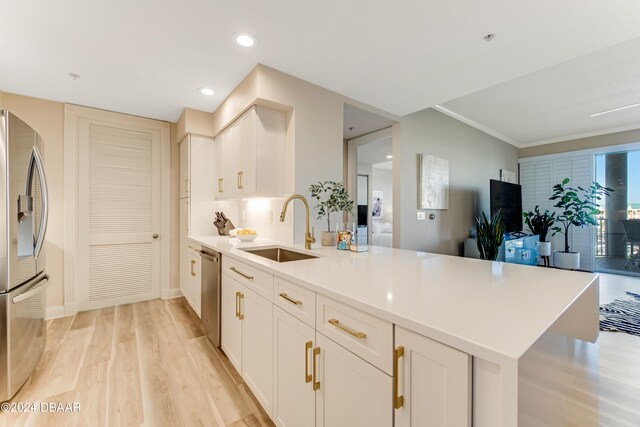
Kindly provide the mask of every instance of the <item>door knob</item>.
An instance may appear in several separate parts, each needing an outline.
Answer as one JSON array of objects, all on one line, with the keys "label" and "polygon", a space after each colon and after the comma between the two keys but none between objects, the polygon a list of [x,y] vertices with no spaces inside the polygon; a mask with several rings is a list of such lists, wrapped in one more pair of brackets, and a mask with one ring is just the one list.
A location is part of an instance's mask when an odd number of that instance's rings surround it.
[{"label": "door knob", "polygon": [[156,233],[155,233],[152,235],[153,239],[156,239],[160,236]]}]

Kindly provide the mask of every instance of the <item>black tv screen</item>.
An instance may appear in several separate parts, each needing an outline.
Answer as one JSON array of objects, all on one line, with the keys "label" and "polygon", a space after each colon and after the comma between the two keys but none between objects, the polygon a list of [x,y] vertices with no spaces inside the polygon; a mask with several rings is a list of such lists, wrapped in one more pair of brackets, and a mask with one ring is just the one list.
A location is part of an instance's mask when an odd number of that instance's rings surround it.
[{"label": "black tv screen", "polygon": [[506,233],[513,233],[522,231],[523,227],[522,204],[521,185],[495,180],[490,180],[490,207],[492,217],[500,209],[505,227]]}]

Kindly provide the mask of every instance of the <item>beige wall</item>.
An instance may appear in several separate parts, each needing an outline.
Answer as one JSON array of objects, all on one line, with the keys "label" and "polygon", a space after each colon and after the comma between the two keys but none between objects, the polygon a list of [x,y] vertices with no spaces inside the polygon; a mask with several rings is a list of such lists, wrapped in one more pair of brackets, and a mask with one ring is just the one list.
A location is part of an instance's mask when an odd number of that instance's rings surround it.
[{"label": "beige wall", "polygon": [[[399,136],[400,144],[394,144],[394,218],[400,227],[398,241],[394,238],[394,243],[405,249],[425,251],[459,256],[461,244],[468,235],[481,211],[489,212],[489,179],[499,179],[501,169],[518,171],[518,149],[511,145],[432,109],[427,109],[404,117],[394,128],[394,140]],[[425,221],[416,221],[418,185],[417,153],[429,154],[449,160],[450,175],[449,210],[429,210]],[[433,221],[428,218],[432,212],[436,215]]]},{"label": "beige wall", "polygon": [[212,117],[212,113],[208,113],[203,111],[185,108],[179,119],[175,125],[175,135],[177,142],[181,141],[186,134],[193,134],[212,137],[214,136],[211,123]]},{"label": "beige wall", "polygon": [[536,146],[520,149],[519,156],[521,158],[560,153],[619,145],[630,143],[640,142],[640,129],[639,129],[596,136],[576,139],[555,143]]},{"label": "beige wall", "polygon": [[47,291],[47,307],[63,306],[64,251],[64,107],[62,103],[7,93],[2,93],[0,99],[0,106],[14,113],[38,132],[44,140],[44,158],[48,181],[50,201],[49,222],[46,238],[47,264],[47,270],[51,283]]}]

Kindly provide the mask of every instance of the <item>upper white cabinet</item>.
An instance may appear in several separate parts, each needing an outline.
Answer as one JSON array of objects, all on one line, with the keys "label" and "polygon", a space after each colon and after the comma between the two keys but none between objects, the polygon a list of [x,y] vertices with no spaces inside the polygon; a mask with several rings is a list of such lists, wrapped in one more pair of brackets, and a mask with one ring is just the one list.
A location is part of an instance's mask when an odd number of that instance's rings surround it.
[{"label": "upper white cabinet", "polygon": [[399,383],[394,384],[395,426],[401,427],[418,426],[440,427],[457,426],[471,426],[471,356],[462,352],[400,327],[396,326],[396,346],[395,353],[399,374]]},{"label": "upper white cabinet", "polygon": [[180,198],[186,198],[190,197],[190,137],[188,134],[180,144]]},{"label": "upper white cabinet", "polygon": [[215,138],[214,146],[215,168],[215,197],[219,199],[252,196],[281,196],[287,192],[285,180],[287,175],[285,127],[285,113],[258,106],[253,106]]}]

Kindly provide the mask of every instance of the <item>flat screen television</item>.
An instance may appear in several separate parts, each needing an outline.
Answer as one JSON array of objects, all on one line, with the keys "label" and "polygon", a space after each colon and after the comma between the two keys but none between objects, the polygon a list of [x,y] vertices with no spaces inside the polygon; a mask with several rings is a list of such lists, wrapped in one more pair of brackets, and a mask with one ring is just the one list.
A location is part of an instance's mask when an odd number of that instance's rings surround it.
[{"label": "flat screen television", "polygon": [[490,180],[490,207],[492,216],[500,209],[505,227],[506,233],[515,233],[523,230],[522,202],[521,185],[495,180]]}]

